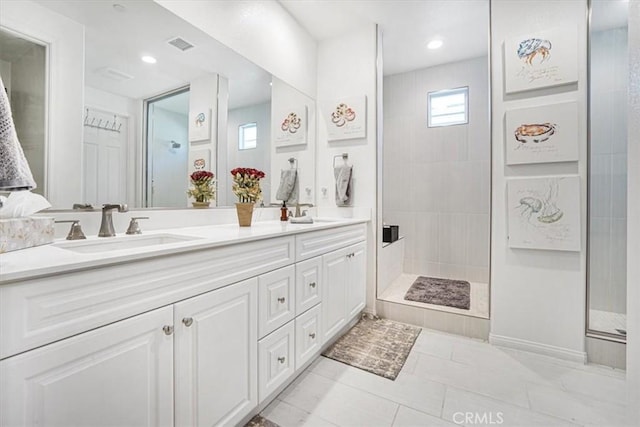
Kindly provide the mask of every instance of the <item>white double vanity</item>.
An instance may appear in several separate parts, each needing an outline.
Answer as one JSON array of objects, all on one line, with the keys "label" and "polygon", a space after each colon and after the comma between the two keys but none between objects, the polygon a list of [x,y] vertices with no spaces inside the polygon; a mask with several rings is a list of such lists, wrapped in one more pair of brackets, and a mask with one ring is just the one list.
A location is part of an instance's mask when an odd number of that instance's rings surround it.
[{"label": "white double vanity", "polygon": [[64,242],[1,255],[0,265],[0,426],[70,426],[74,425],[149,426],[231,426],[243,423],[276,396],[302,370],[355,321],[365,305],[366,257],[366,220],[334,219],[305,225],[265,221],[244,229],[232,224],[155,231],[140,235]]}]

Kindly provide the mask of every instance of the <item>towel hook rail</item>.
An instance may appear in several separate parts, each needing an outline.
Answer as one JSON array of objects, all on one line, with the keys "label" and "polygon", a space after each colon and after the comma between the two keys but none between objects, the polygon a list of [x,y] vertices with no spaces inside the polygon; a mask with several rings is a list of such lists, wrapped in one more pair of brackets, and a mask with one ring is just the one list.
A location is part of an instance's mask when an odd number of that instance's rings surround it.
[{"label": "towel hook rail", "polygon": [[333,158],[333,166],[335,169],[336,165],[336,159],[341,158],[342,158],[345,164],[346,164],[349,156],[348,153],[343,153],[339,155],[335,155]]}]

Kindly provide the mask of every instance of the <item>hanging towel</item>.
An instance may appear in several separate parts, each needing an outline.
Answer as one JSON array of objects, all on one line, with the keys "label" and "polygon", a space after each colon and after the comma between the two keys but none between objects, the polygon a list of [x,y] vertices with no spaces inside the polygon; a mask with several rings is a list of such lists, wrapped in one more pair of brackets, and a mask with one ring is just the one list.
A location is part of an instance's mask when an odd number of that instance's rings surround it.
[{"label": "hanging towel", "polygon": [[351,203],[351,188],[352,166],[344,165],[334,167],[334,174],[336,181],[336,185],[335,198],[337,206],[349,206]]},{"label": "hanging towel", "polygon": [[281,179],[279,187],[277,191],[276,198],[278,200],[284,201],[291,206],[298,203],[299,191],[299,186],[298,173],[297,169],[281,170]]},{"label": "hanging towel", "polygon": [[0,77],[0,186],[0,190],[9,191],[29,190],[37,187],[17,136],[8,99],[2,79]]}]

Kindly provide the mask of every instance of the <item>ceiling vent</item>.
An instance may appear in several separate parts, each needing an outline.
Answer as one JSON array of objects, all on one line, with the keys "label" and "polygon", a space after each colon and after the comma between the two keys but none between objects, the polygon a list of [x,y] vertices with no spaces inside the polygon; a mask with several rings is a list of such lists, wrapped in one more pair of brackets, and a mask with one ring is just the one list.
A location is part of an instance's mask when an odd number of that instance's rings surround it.
[{"label": "ceiling vent", "polygon": [[133,76],[113,68],[106,67],[98,70],[97,69],[97,73],[104,77],[108,78],[115,81],[121,82],[133,79],[135,77]]},{"label": "ceiling vent", "polygon": [[181,50],[181,51],[185,51],[194,47],[195,46],[180,37],[176,37],[168,41],[169,44]]}]

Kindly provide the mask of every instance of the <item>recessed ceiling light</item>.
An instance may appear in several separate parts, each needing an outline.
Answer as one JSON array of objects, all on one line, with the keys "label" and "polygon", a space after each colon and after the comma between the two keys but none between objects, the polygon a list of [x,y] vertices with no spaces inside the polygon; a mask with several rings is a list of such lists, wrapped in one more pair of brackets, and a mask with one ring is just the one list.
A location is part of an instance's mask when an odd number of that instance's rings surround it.
[{"label": "recessed ceiling light", "polygon": [[155,64],[157,61],[154,57],[150,56],[146,55],[148,56],[142,56],[142,58],[141,58],[143,62],[151,64]]},{"label": "recessed ceiling light", "polygon": [[427,48],[430,49],[436,49],[440,48],[443,44],[442,40],[436,39],[434,39],[427,44]]}]

